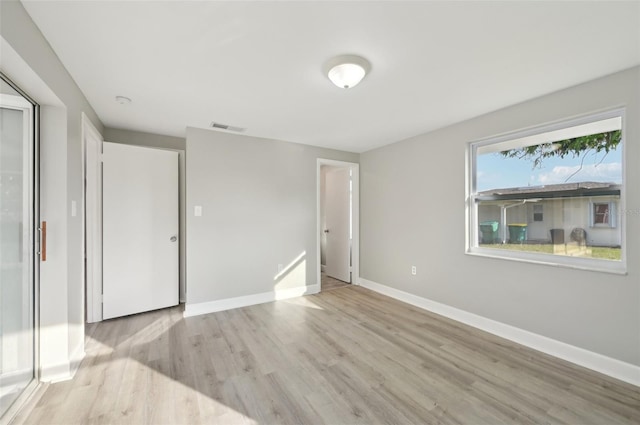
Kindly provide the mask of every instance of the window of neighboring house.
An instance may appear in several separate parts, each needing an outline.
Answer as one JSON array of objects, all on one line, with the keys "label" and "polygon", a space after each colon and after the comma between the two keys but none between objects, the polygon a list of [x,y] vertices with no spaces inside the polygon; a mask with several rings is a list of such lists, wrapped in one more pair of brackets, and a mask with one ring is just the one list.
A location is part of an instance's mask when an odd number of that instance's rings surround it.
[{"label": "window of neighboring house", "polygon": [[533,208],[533,221],[536,222],[542,222],[543,220],[543,205],[534,205]]},{"label": "window of neighboring house", "polygon": [[624,192],[623,165],[623,110],[617,110],[470,144],[469,242],[467,251],[472,254],[536,262],[551,263],[573,267],[619,272],[624,270],[623,222],[616,215],[616,206],[623,201],[620,195]]},{"label": "window of neighboring house", "polygon": [[615,222],[614,209],[615,204],[611,202],[602,203],[598,202],[594,202],[591,206],[592,216],[592,223],[591,223],[593,227],[615,227]]}]

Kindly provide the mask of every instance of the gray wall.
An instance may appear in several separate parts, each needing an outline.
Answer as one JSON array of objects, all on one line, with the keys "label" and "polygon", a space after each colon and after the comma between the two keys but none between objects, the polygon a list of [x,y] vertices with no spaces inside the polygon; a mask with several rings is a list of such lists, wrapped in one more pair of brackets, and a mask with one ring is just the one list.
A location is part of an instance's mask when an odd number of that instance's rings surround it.
[{"label": "gray wall", "polygon": [[186,139],[177,137],[155,134],[123,129],[117,129],[109,127],[105,127],[102,134],[105,140],[110,142],[142,146],[162,148],[167,149],[182,150],[186,150]]},{"label": "gray wall", "polygon": [[[361,154],[361,277],[382,284],[636,365],[640,365],[640,261],[640,190],[640,167],[638,163],[640,156],[640,67],[619,73],[426,134]],[[467,143],[474,140],[622,105],[626,106],[625,144],[627,165],[625,169],[627,203],[623,218],[626,222],[628,275],[624,276],[465,255],[465,164]],[[411,276],[410,265],[417,265],[418,276]]]},{"label": "gray wall", "polygon": [[[82,112],[86,114],[99,131],[103,130],[102,124],[82,93],[21,4],[16,1],[1,1],[0,6],[0,33],[3,39],[17,55],[2,51],[2,70],[42,105],[42,163],[47,165],[42,170],[42,195],[41,218],[48,221],[50,247],[56,249],[49,252],[51,260],[42,266],[41,294],[42,298],[41,326],[45,331],[42,336],[45,346],[42,347],[44,368],[55,367],[63,374],[62,357],[57,351],[64,339],[68,356],[78,355],[84,348],[84,299],[82,223],[81,213],[74,217],[70,213],[71,200],[77,202],[79,212],[82,198],[82,169],[81,152]],[[23,65],[27,71],[14,72]],[[51,97],[38,94],[46,92],[53,93]],[[49,332],[61,332],[58,336]]]},{"label": "gray wall", "polygon": [[[187,304],[192,304],[269,292],[280,289],[316,284],[317,263],[316,206],[316,187],[317,157],[358,163],[358,154],[349,153],[278,141],[192,128],[187,128],[187,280]],[[296,279],[274,279],[278,271],[278,264],[288,265],[303,253],[303,258],[292,268],[296,269]],[[194,205],[203,206],[203,217],[194,217]]]}]

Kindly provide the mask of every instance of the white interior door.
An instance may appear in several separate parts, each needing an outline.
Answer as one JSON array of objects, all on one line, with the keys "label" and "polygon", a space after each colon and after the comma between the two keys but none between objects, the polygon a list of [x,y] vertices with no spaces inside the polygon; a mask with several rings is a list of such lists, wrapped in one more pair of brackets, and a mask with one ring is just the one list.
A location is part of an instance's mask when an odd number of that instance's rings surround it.
[{"label": "white interior door", "polygon": [[325,182],[325,227],[324,231],[326,236],[326,264],[325,273],[329,276],[347,282],[351,282],[350,263],[350,248],[351,244],[350,225],[350,203],[351,199],[350,178],[350,168],[340,168],[327,171]]},{"label": "white interior door", "polygon": [[178,232],[179,228],[178,177],[178,152],[104,142],[103,147],[103,319],[107,319],[177,305],[179,301],[179,255]]}]

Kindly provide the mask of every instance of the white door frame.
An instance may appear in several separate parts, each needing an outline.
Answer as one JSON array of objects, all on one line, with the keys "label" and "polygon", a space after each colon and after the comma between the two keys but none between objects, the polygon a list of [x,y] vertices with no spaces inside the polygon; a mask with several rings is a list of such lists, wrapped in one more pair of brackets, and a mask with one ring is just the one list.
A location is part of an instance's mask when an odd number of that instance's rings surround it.
[{"label": "white door frame", "polygon": [[352,235],[351,256],[352,260],[351,277],[352,284],[358,285],[359,275],[359,164],[355,163],[328,159],[318,158],[316,174],[317,190],[316,202],[317,204],[316,215],[317,219],[316,234],[316,238],[317,258],[316,262],[317,268],[317,284],[321,289],[321,236],[323,230],[321,224],[321,166],[325,165],[332,166],[347,167],[351,170],[352,178],[352,206],[351,210],[352,230]]},{"label": "white door frame", "polygon": [[[83,214],[83,240],[86,244],[84,250],[90,244],[96,248],[92,251],[96,254],[93,259],[87,251],[87,276],[84,271],[84,260],[82,274],[84,281],[86,275],[85,289],[86,293],[85,303],[86,309],[86,321],[90,323],[102,321],[102,184],[102,173],[98,173],[99,180],[96,184],[96,209],[92,210],[87,204],[85,190],[83,190],[82,208]],[[185,157],[185,150],[133,144],[138,146],[178,152],[179,156],[180,178],[180,230],[179,234],[180,252],[180,302],[186,302],[186,234],[185,205],[184,198],[186,194],[184,179]],[[83,128],[82,133],[82,174],[86,180],[87,165],[85,166],[87,150],[87,138],[91,137],[99,141],[101,153],[104,139],[86,115],[82,113]],[[91,225],[92,221],[97,238],[91,243],[89,232],[85,232]],[[90,275],[90,261],[96,273],[94,279]],[[101,168],[101,157],[96,165]]]},{"label": "white door frame", "polygon": [[179,157],[179,171],[178,175],[179,191],[179,232],[178,236],[179,240],[179,299],[180,303],[186,303],[186,292],[187,288],[186,269],[186,208],[186,181],[186,153],[184,149],[178,149],[159,147],[147,145],[131,145],[134,146],[145,147],[173,152],[177,152]]},{"label": "white door frame", "polygon": [[85,283],[86,296],[85,300],[86,310],[86,321],[90,323],[102,321],[102,144],[104,139],[86,115],[82,112],[82,164],[83,186],[81,207],[82,211],[83,254],[86,259],[86,271],[84,258],[82,262],[82,276]]}]

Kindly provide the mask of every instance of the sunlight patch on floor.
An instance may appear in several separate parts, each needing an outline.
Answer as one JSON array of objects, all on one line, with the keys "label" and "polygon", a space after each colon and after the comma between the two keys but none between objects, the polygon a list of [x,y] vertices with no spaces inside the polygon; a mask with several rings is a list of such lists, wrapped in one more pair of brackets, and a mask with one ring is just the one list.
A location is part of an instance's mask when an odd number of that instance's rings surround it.
[{"label": "sunlight patch on floor", "polygon": [[325,309],[319,306],[310,299],[310,297],[300,297],[298,298],[292,298],[284,300],[280,300],[279,302],[303,307],[316,309],[320,310],[324,310]]}]

